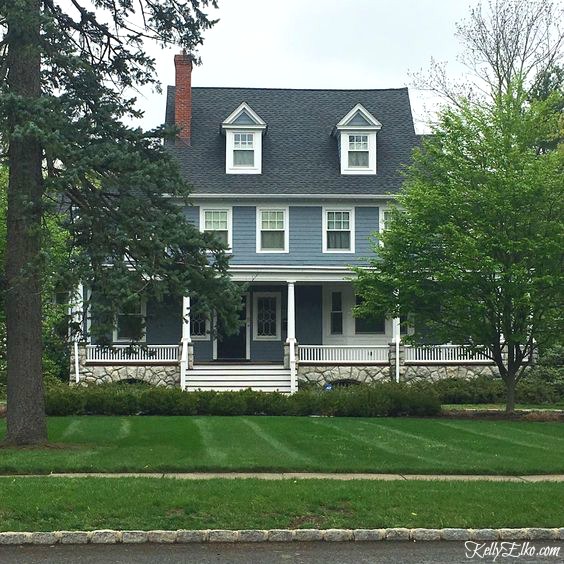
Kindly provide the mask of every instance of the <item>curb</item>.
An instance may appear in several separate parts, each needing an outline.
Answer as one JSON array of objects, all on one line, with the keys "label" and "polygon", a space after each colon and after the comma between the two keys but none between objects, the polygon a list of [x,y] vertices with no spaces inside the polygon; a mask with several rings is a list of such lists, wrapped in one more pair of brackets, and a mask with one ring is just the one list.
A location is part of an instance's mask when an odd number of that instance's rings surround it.
[{"label": "curb", "polygon": [[328,542],[407,541],[529,541],[564,540],[564,527],[562,528],[507,528],[493,529],[489,528],[477,529],[455,528],[434,529],[428,528],[346,529],[282,529],[260,530],[223,530],[219,529],[193,530],[153,530],[149,531],[133,530],[118,531],[114,530],[35,532],[0,532],[0,545],[106,544],[129,544],[152,543],[156,544],[219,543],[288,542],[302,542],[323,541]]}]

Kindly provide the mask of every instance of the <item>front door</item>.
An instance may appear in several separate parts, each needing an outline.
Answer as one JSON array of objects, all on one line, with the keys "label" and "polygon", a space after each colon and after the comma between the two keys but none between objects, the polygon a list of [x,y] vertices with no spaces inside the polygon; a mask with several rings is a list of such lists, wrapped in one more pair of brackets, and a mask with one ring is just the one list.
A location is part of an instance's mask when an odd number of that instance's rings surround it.
[{"label": "front door", "polygon": [[235,360],[239,361],[247,359],[247,325],[248,321],[247,317],[248,301],[247,295],[242,297],[243,303],[240,313],[240,323],[239,331],[231,335],[224,335],[220,323],[219,325],[217,345],[217,360]]}]

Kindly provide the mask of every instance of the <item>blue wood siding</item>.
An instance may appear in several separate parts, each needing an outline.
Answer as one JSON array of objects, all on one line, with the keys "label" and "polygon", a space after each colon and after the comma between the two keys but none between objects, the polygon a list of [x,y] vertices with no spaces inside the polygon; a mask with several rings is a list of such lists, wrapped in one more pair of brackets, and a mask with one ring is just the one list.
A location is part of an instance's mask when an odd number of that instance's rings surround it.
[{"label": "blue wood siding", "polygon": [[[355,206],[355,253],[322,253],[322,206],[289,205],[289,253],[256,253],[256,206],[248,206],[233,206],[232,221],[233,256],[230,264],[239,265],[282,265],[295,266],[334,265],[345,266],[351,264],[360,264],[372,254],[369,238],[371,234],[378,231],[379,221],[379,208],[375,206]],[[193,223],[199,226],[199,206],[186,208],[186,217]]]},{"label": "blue wood siding", "polygon": [[295,288],[296,310],[296,337],[299,344],[322,344],[322,286],[301,286],[298,284]]}]

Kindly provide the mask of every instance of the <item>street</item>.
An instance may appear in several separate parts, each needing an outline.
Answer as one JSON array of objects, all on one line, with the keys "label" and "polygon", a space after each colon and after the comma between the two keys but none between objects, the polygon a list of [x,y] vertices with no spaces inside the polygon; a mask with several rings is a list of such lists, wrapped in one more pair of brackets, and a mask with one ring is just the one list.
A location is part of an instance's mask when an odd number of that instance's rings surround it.
[{"label": "street", "polygon": [[[225,563],[236,564],[320,563],[327,564],[377,564],[382,563],[453,564],[465,562],[493,562],[493,558],[476,556],[472,559],[466,558],[464,542],[388,542],[358,543],[293,543],[158,545],[152,544],[130,545],[70,545],[42,546],[0,546],[0,562],[8,564],[147,564],[151,563],[170,564],[194,562],[200,564]],[[543,558],[524,556],[517,558],[496,558],[495,563],[512,562],[527,564],[542,562],[564,562],[564,541],[553,541],[541,543],[529,543],[529,547],[560,547],[560,556]]]}]

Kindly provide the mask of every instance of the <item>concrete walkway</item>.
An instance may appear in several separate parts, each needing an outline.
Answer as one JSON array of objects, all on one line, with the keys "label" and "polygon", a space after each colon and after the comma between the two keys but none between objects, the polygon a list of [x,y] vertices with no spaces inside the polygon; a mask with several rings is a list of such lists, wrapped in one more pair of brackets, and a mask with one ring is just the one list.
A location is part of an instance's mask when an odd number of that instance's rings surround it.
[{"label": "concrete walkway", "polygon": [[316,479],[349,481],[347,480],[402,481],[478,481],[501,482],[564,482],[564,474],[532,475],[513,476],[509,475],[490,475],[402,474],[348,473],[316,473],[294,472],[275,473],[271,472],[212,472],[166,473],[59,473],[19,475],[21,474],[0,475],[0,478],[57,477],[74,478],[94,477],[99,478],[163,478],[185,480],[236,479],[285,480],[298,480]]}]

